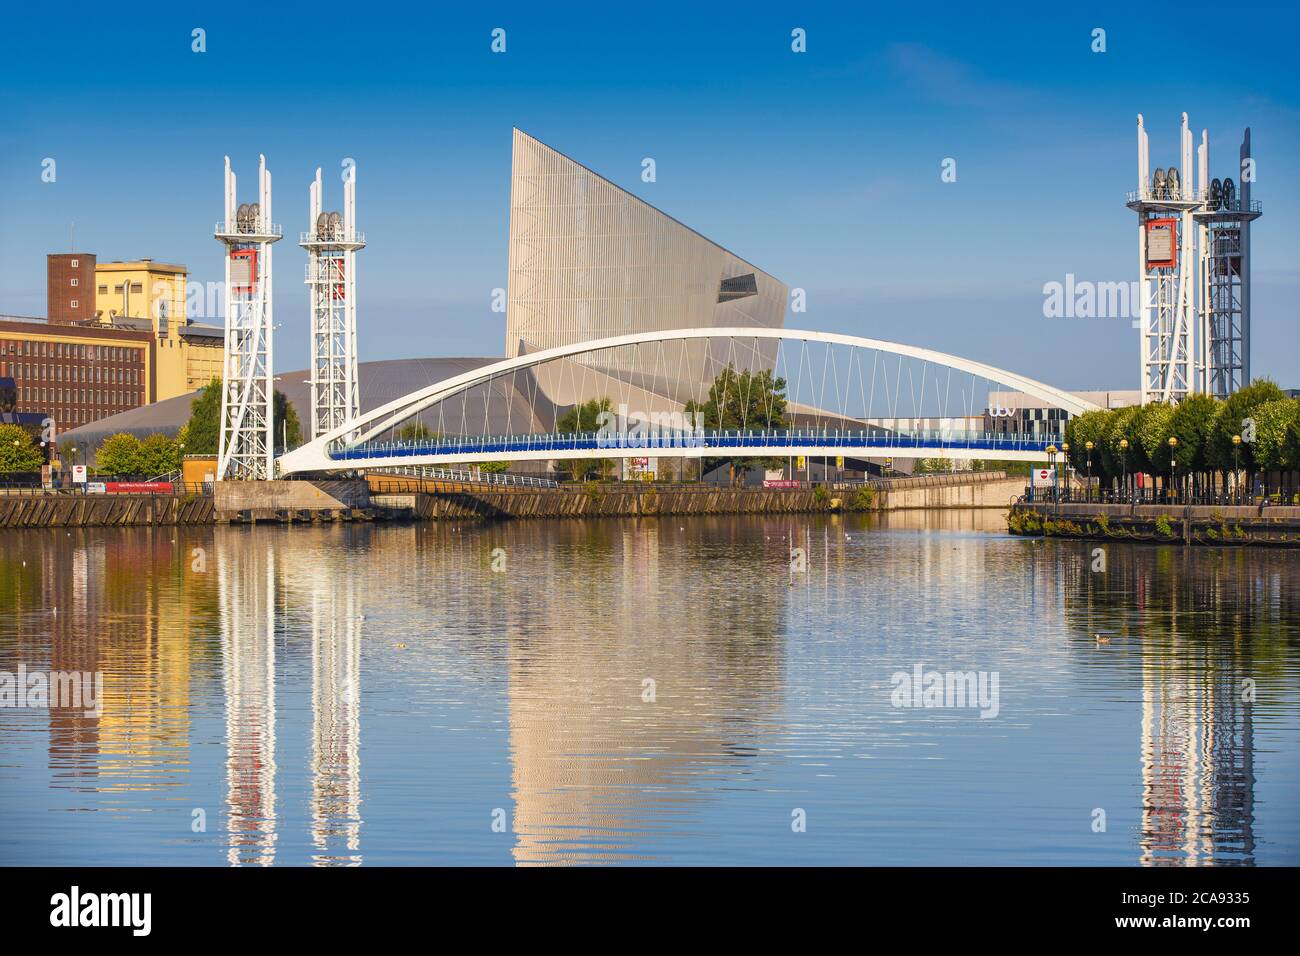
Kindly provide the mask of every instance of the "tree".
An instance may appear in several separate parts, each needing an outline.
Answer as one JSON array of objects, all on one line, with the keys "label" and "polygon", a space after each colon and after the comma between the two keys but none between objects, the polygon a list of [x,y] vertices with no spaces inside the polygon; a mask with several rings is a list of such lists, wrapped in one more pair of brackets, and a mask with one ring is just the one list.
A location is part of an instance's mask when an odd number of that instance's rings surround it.
[{"label": "tree", "polygon": [[[1104,429],[1102,447],[1104,460],[1108,474],[1115,476],[1123,482],[1131,475],[1146,470],[1148,463],[1140,448],[1136,446],[1135,436],[1132,431],[1132,425],[1140,410],[1140,406],[1129,406],[1110,411]],[[1123,440],[1128,440],[1129,447],[1125,450],[1120,446]]]},{"label": "tree", "polygon": [[[1068,419],[1065,430],[1065,440],[1070,446],[1068,455],[1070,463],[1076,472],[1098,478],[1105,474],[1102,446],[1110,412],[1104,409],[1087,412]],[[1091,441],[1094,447],[1090,455],[1086,444]]]},{"label": "tree", "polygon": [[428,441],[440,437],[437,433],[433,432],[424,422],[418,420],[407,423],[397,430],[395,437],[399,442],[411,442]]},{"label": "tree", "polygon": [[[1264,379],[1258,379],[1229,396],[1223,403],[1215,421],[1208,444],[1208,460],[1211,468],[1224,472],[1234,468],[1234,446],[1237,463],[1251,476],[1257,470],[1249,424],[1254,418],[1255,410],[1264,403],[1285,399],[1285,395],[1274,382]],[[1232,440],[1234,436],[1241,436],[1243,440],[1237,447]]]},{"label": "tree", "polygon": [[181,455],[178,441],[160,433],[149,434],[140,444],[138,464],[136,470],[140,474],[152,477],[164,475],[181,470]]},{"label": "tree", "polygon": [[27,430],[16,424],[0,424],[0,472],[31,472],[40,471],[45,462],[44,457],[31,435]]},{"label": "tree", "polygon": [[293,405],[282,392],[275,390],[273,400],[273,442],[283,443],[277,446],[282,454],[301,444],[301,424]]},{"label": "tree", "polygon": [[186,446],[186,453],[198,455],[218,455],[220,424],[221,396],[221,380],[215,378],[196,395],[191,404],[191,416],[185,427],[187,433]]},{"label": "tree", "polygon": [[1253,409],[1255,424],[1255,440],[1252,451],[1256,466],[1264,472],[1293,470],[1300,466],[1296,453],[1295,438],[1300,432],[1300,402],[1284,398],[1263,403]]},{"label": "tree", "polygon": [[114,475],[134,475],[142,473],[142,448],[140,440],[134,435],[124,432],[119,432],[108,437],[100,445],[96,453],[97,470],[102,473]]},{"label": "tree", "polygon": [[1219,409],[1219,404],[1213,397],[1203,394],[1194,394],[1186,397],[1175,407],[1171,427],[1172,434],[1178,439],[1178,460],[1185,463],[1188,471],[1199,472],[1210,470],[1208,445]]},{"label": "tree", "polygon": [[1144,458],[1149,467],[1144,469],[1167,480],[1170,474],[1170,466],[1173,459],[1168,441],[1172,434],[1173,406],[1158,401],[1142,406],[1132,423],[1132,430],[1136,435]]},{"label": "tree", "polygon": [[[185,454],[215,455],[219,452],[222,381],[215,378],[197,394],[191,404],[191,416],[185,427],[187,435]],[[289,450],[301,442],[301,423],[293,406],[281,391],[274,392],[273,409],[273,440],[281,451]]]},{"label": "tree", "polygon": [[[611,413],[612,402],[608,397],[597,399],[591,399],[586,402],[572,406],[557,420],[556,429],[560,434],[571,434],[577,432],[594,432],[599,430],[602,422],[601,415]],[[593,473],[602,478],[607,477],[614,467],[614,459],[570,459],[565,462],[573,481],[581,481]]]},{"label": "tree", "polygon": [[[788,428],[787,412],[786,380],[775,376],[769,368],[755,373],[747,369],[738,373],[733,364],[728,363],[711,384],[707,401],[700,403],[689,401],[685,407],[688,418],[698,413],[705,428],[720,431],[728,430],[782,431]],[[736,468],[779,467],[783,460],[770,457],[730,458],[733,482]],[[710,468],[727,458],[707,459],[705,467]]]}]

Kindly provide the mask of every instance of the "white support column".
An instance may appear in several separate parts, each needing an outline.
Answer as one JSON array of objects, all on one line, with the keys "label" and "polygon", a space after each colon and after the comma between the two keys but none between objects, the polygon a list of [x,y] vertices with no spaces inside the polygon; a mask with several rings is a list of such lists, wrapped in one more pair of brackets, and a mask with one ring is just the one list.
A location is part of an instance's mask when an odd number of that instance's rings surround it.
[{"label": "white support column", "polygon": [[317,169],[315,181],[309,190],[311,219],[308,231],[302,233],[300,243],[308,252],[306,282],[309,288],[311,312],[311,382],[312,396],[311,435],[314,439],[359,416],[359,394],[357,384],[355,279],[355,252],[365,245],[364,236],[355,229],[355,164],[349,163],[344,166],[343,213],[324,211],[321,172]]},{"label": "white support column", "polygon": [[1248,179],[1246,172],[1249,159],[1253,165],[1250,128],[1245,128],[1239,154],[1240,209],[1245,214],[1241,220],[1240,248],[1240,380],[1237,387],[1243,387],[1251,382],[1251,246],[1250,242],[1251,224],[1255,215],[1251,201],[1253,171]]},{"label": "white support column", "polygon": [[[1196,390],[1200,366],[1197,349],[1199,317],[1196,306],[1200,270],[1197,253],[1195,213],[1200,206],[1194,181],[1193,143],[1186,112],[1181,117],[1176,163],[1157,168],[1168,170],[1159,182],[1149,179],[1149,143],[1142,116],[1138,116],[1138,167],[1140,180],[1137,191],[1131,195],[1127,206],[1137,212],[1139,232],[1139,294],[1141,314],[1140,371],[1142,401],[1178,401]],[[1148,244],[1152,234],[1147,225],[1154,219],[1171,220],[1174,226],[1173,249],[1169,260],[1159,259],[1152,265]]]},{"label": "white support column", "polygon": [[225,346],[223,360],[222,403],[217,480],[262,480],[274,477],[273,372],[272,244],[280,238],[280,228],[273,223],[271,205],[271,176],[263,157],[259,157],[258,202],[236,206],[236,176],[225,158],[224,220],[216,225],[215,236],[225,247]]},{"label": "white support column", "polygon": [[[1148,370],[1152,315],[1149,281],[1146,264],[1145,212],[1139,207],[1138,211],[1139,291],[1139,376],[1142,405],[1151,400],[1149,389]],[[1137,203],[1141,203],[1150,198],[1149,141],[1142,115],[1138,113],[1137,122],[1138,175]]]}]

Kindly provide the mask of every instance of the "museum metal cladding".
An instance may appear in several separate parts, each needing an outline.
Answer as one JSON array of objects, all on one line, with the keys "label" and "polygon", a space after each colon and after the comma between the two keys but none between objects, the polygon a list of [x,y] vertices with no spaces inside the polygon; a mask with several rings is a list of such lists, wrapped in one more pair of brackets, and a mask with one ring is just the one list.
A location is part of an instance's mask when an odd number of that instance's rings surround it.
[{"label": "museum metal cladding", "polygon": [[[511,357],[562,345],[631,333],[702,327],[781,327],[789,290],[785,284],[535,138],[515,128],[513,143],[509,245],[506,353]],[[607,353],[582,362],[589,369],[623,380],[638,373],[628,353]],[[577,396],[557,394],[543,383],[554,399],[566,404]],[[752,364],[770,368],[774,357],[763,354]],[[696,360],[704,362],[709,344],[701,340]],[[725,365],[726,354],[711,357]]]}]

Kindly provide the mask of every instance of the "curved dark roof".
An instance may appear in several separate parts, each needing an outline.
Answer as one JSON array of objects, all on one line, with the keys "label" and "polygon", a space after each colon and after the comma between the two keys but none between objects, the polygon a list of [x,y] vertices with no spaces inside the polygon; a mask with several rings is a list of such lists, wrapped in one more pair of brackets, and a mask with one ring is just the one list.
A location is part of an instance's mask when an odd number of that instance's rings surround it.
[{"label": "curved dark roof", "polygon": [[[449,357],[404,359],[358,363],[361,411],[366,411],[380,406],[427,385],[500,360],[496,357]],[[174,437],[190,416],[192,403],[198,392],[193,392],[122,412],[61,433],[58,440],[59,445],[75,444],[88,450],[96,448],[108,435],[125,432],[141,437],[160,432]],[[306,428],[310,405],[309,372],[304,369],[276,375],[276,388],[287,396]]]}]

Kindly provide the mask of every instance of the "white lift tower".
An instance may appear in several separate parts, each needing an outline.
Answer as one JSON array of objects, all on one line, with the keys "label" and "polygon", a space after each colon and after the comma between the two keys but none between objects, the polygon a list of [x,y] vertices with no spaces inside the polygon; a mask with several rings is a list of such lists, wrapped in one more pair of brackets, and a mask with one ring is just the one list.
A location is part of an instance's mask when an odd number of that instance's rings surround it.
[{"label": "white lift tower", "polygon": [[311,313],[311,435],[313,439],[359,416],[356,321],[355,273],[355,253],[365,245],[364,235],[355,230],[355,164],[349,162],[344,166],[343,213],[322,210],[322,181],[320,168],[309,190],[310,230],[301,234],[300,243],[309,253],[305,280],[309,289]]},{"label": "white lift tower", "polygon": [[1245,129],[1239,153],[1239,179],[1235,185],[1231,177],[1204,182],[1208,167],[1208,135],[1202,131],[1201,187],[1206,199],[1204,206],[1193,215],[1198,225],[1201,254],[1200,296],[1202,352],[1202,390],[1221,399],[1250,383],[1250,224],[1262,214],[1261,204],[1250,197],[1255,174],[1254,161],[1251,155],[1250,128]]},{"label": "white lift tower", "polygon": [[1249,320],[1250,310],[1249,223],[1260,215],[1259,203],[1251,200],[1249,185],[1255,177],[1248,129],[1241,150],[1241,194],[1231,178],[1209,181],[1208,132],[1202,131],[1193,182],[1193,142],[1186,112],[1182,114],[1177,164],[1149,170],[1149,141],[1141,114],[1138,118],[1138,191],[1129,194],[1127,205],[1138,214],[1141,389],[1142,402],[1176,402],[1194,392],[1226,396],[1249,381]]},{"label": "white lift tower", "polygon": [[264,480],[274,477],[273,378],[272,244],[281,238],[281,227],[272,223],[271,176],[263,156],[259,157],[258,202],[236,205],[236,178],[227,155],[225,162],[224,220],[216,225],[214,237],[225,245],[225,331],[222,400],[217,480]]}]

